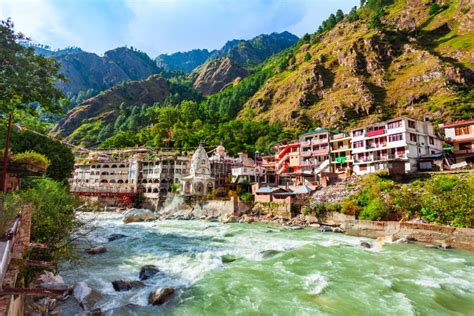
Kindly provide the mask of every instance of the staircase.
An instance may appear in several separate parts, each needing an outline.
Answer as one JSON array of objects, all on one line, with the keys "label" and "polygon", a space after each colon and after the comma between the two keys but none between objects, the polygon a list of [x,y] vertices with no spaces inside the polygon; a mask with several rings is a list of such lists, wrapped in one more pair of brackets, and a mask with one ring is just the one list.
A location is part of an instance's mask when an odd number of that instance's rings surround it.
[{"label": "staircase", "polygon": [[314,174],[318,174],[320,173],[330,165],[330,160],[328,159],[324,161],[315,169],[315,170]]}]

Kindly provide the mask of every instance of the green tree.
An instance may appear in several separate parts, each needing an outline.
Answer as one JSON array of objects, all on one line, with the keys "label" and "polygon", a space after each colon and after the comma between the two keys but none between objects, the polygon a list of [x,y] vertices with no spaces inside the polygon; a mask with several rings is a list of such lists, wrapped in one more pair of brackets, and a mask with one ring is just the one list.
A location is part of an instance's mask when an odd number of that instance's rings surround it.
[{"label": "green tree", "polygon": [[355,7],[353,7],[349,13],[348,16],[348,20],[349,22],[353,22],[359,20],[359,16],[357,12],[357,8]]},{"label": "green tree", "polygon": [[0,186],[4,189],[6,178],[6,174],[8,163],[7,155],[13,117],[15,113],[26,113],[32,116],[39,116],[41,112],[46,113],[57,113],[61,112],[61,107],[59,101],[63,96],[60,90],[53,85],[58,81],[65,80],[63,75],[59,74],[60,65],[55,61],[35,54],[33,47],[26,47],[19,44],[19,40],[28,40],[22,33],[15,33],[13,22],[9,19],[0,21],[0,113],[8,116],[8,125],[6,131],[4,154],[4,166]]},{"label": "green tree", "polygon": [[336,23],[337,23],[343,20],[344,16],[344,14],[342,10],[340,9],[338,9],[336,13]]}]

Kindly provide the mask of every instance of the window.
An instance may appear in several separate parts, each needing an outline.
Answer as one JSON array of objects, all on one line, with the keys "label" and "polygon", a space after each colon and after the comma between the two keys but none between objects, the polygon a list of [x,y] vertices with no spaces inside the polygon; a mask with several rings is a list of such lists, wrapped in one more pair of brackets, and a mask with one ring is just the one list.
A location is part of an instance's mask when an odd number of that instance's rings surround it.
[{"label": "window", "polygon": [[413,121],[409,120],[408,123],[408,127],[414,129],[416,128],[416,124],[415,121]]},{"label": "window", "polygon": [[468,142],[464,142],[466,143],[459,143],[459,149],[462,150],[468,150],[472,149],[472,143]]},{"label": "window", "polygon": [[357,130],[353,132],[353,135],[354,137],[363,136],[364,132],[362,129],[361,130]]},{"label": "window", "polygon": [[415,134],[410,133],[410,141],[415,142],[417,142],[417,135]]},{"label": "window", "polygon": [[400,133],[398,134],[389,135],[388,140],[390,142],[394,142],[403,140],[403,134]]},{"label": "window", "polygon": [[434,138],[433,137],[429,137],[429,143],[430,145],[434,145]]},{"label": "window", "polygon": [[367,165],[360,165],[359,168],[360,171],[367,171]]},{"label": "window", "polygon": [[358,142],[354,142],[353,145],[354,148],[360,148],[364,147],[363,141],[356,141]]},{"label": "window", "polygon": [[387,124],[387,129],[391,129],[400,128],[402,127],[402,121],[394,121],[396,122],[391,122]]},{"label": "window", "polygon": [[470,134],[470,126],[463,126],[461,127],[456,127],[455,130],[455,135],[458,136],[462,135],[466,135]]}]

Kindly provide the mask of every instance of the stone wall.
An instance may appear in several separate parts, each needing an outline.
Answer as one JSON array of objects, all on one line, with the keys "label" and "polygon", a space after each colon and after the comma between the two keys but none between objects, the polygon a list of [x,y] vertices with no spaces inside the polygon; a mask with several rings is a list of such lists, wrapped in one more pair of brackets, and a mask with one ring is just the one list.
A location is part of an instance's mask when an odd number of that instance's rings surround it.
[{"label": "stone wall", "polygon": [[392,236],[396,238],[405,238],[416,241],[430,244],[439,245],[445,244],[451,247],[456,248],[474,251],[474,229],[466,228],[457,228],[440,225],[426,224],[408,223],[388,221],[369,221],[347,220],[341,223],[348,235],[375,238],[379,237]]}]

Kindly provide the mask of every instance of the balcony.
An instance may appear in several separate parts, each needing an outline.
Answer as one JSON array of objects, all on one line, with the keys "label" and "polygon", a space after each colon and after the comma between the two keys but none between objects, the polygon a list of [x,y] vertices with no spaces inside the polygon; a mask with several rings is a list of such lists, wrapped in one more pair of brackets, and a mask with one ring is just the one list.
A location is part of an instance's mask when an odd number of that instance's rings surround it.
[{"label": "balcony", "polygon": [[307,140],[309,141],[301,141],[300,144],[301,147],[307,147],[311,145],[311,141]]},{"label": "balcony", "polygon": [[369,149],[382,148],[387,146],[387,143],[385,142],[381,143],[368,143],[367,145],[367,149]]},{"label": "balcony", "polygon": [[321,150],[314,150],[312,153],[313,156],[315,156],[328,155],[329,154],[329,150],[327,149],[323,149]]},{"label": "balcony", "polygon": [[307,157],[311,156],[312,152],[311,150],[306,150],[305,152],[304,150],[301,154],[301,157]]},{"label": "balcony", "polygon": [[366,135],[367,137],[371,137],[385,134],[385,129],[383,128],[381,129],[374,130],[372,131],[368,131]]},{"label": "balcony", "polygon": [[310,142],[314,145],[314,144],[318,144],[327,143],[328,141],[328,139],[326,138],[322,139],[314,139]]}]

